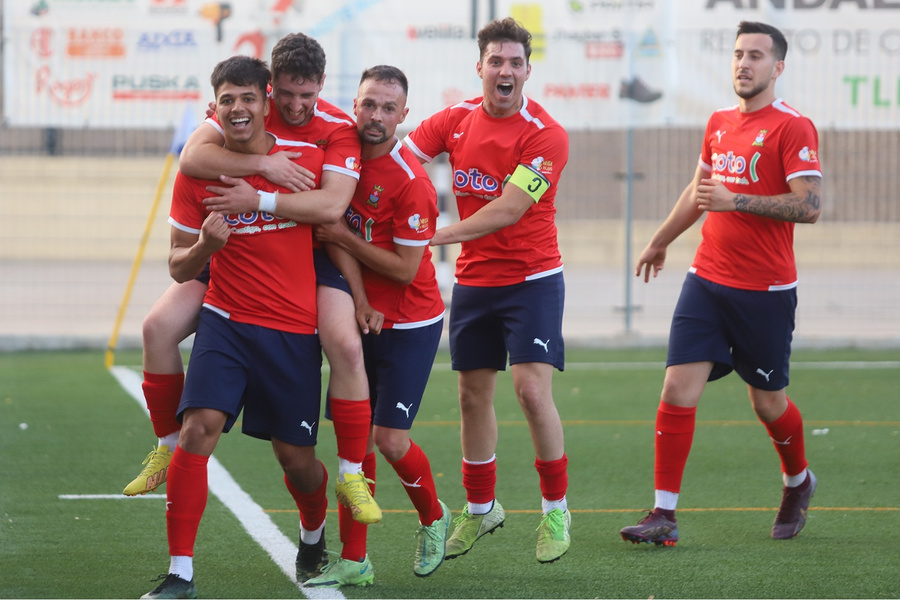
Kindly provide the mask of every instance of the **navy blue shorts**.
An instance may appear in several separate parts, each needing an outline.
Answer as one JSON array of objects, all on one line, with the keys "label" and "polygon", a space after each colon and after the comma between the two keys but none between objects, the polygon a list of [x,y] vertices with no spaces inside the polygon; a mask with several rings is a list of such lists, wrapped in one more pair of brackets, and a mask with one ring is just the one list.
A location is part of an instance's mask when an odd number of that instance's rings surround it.
[{"label": "navy blue shorts", "polygon": [[180,420],[186,408],[208,408],[218,410],[228,415],[224,431],[229,432],[243,408],[242,433],[261,439],[275,439],[299,446],[312,446],[316,445],[321,391],[321,353],[318,337],[313,334],[297,334],[231,321],[204,307],[201,312],[188,367],[178,415]]},{"label": "navy blue shorts", "polygon": [[323,285],[341,290],[351,294],[349,285],[339,270],[330,259],[327,252],[324,248],[320,248],[313,251],[314,264],[316,275],[316,281],[317,285]]},{"label": "navy blue shorts", "polygon": [[[406,329],[383,329],[379,335],[366,335],[362,337],[365,366],[368,378],[374,425],[404,430],[410,430],[420,406],[432,368],[443,330],[443,319],[428,326]],[[331,419],[330,408],[326,402],[326,418]]]},{"label": "navy blue shorts", "polygon": [[734,370],[749,386],[768,391],[776,391],[787,387],[789,380],[789,362],[797,301],[796,288],[778,291],[756,291],[736,289],[711,282],[692,273],[688,273],[673,315],[669,339],[667,366],[697,362],[713,361],[714,365],[708,381],[721,378]]},{"label": "navy blue shorts", "polygon": [[210,279],[210,263],[208,260],[203,269],[199,275],[195,279],[200,282],[208,286]]},{"label": "navy blue shorts", "polygon": [[565,358],[562,324],[565,295],[565,286],[562,272],[510,286],[492,287],[479,287],[454,284],[449,321],[449,334],[452,368],[458,371],[486,368],[505,370],[508,356],[510,364],[535,362],[551,364],[562,372]]}]

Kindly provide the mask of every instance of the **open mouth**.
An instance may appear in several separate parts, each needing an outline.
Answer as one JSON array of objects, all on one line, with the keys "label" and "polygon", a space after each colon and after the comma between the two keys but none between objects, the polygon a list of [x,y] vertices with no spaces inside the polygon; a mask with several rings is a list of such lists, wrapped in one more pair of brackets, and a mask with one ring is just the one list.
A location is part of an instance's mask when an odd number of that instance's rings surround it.
[{"label": "open mouth", "polygon": [[250,117],[243,117],[239,118],[235,118],[230,121],[233,127],[237,129],[241,129],[245,128],[249,125],[250,121]]},{"label": "open mouth", "polygon": [[503,97],[509,97],[513,93],[514,87],[512,83],[500,83],[497,87],[498,93]]}]

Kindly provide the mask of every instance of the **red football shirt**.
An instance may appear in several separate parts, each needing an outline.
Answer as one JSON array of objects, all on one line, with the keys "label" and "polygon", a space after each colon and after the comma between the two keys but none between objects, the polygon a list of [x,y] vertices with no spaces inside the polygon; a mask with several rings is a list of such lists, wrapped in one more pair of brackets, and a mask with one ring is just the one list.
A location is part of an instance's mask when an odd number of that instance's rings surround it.
[{"label": "red football shirt", "polygon": [[[751,195],[773,196],[790,192],[789,180],[802,176],[822,176],[818,159],[818,140],[817,131],[811,121],[778,99],[771,105],[751,113],[743,113],[736,107],[719,110],[709,117],[699,164],[713,178],[720,180],[732,192]],[[702,228],[703,239],[695,255],[691,270],[701,277],[726,286],[750,290],[775,290],[796,287],[797,273],[793,249],[794,223],[740,212],[708,212]]]},{"label": "red football shirt", "polygon": [[492,118],[482,108],[482,98],[477,98],[447,108],[426,119],[405,139],[413,152],[423,160],[430,161],[443,152],[448,152],[453,174],[453,188],[460,218],[464,219],[501,195],[503,182],[521,164],[542,172],[551,185],[537,203],[530,207],[517,223],[475,240],[463,242],[456,267],[456,277],[461,284],[484,287],[496,287],[514,284],[561,271],[562,265],[557,239],[555,199],[559,180],[568,158],[568,134],[538,103],[525,98],[522,109],[514,115],[503,119]]},{"label": "red football shirt", "polygon": [[424,169],[409,149],[398,141],[389,154],[370,160],[364,160],[359,184],[347,212],[347,220],[353,230],[366,241],[378,247],[393,251],[396,245],[424,246],[425,250],[415,278],[409,285],[403,285],[363,266],[363,281],[371,306],[385,314],[384,329],[418,328],[435,322],[444,314],[444,305],[436,279],[429,242],[434,235],[438,214],[436,192]]},{"label": "red football shirt", "polygon": [[[232,320],[294,333],[312,334],[316,332],[316,278],[312,255],[312,226],[260,212],[226,216],[232,231],[225,246],[212,255],[210,283],[203,304]],[[173,226],[184,231],[198,234],[208,213],[201,200],[214,195],[205,189],[207,185],[221,185],[221,182],[192,178],[179,172],[176,177],[169,220]],[[284,191],[260,176],[245,177],[254,188],[271,192]],[[293,148],[276,144],[269,153]],[[296,160],[311,170],[316,166],[301,159]]]}]

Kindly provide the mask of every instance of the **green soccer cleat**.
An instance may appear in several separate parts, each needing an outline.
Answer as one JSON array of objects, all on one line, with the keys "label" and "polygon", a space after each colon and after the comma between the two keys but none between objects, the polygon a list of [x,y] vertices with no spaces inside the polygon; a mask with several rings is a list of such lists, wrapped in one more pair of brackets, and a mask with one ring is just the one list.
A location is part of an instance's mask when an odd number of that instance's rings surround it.
[{"label": "green soccer cleat", "polygon": [[416,576],[423,577],[430,575],[441,565],[445,557],[447,538],[451,516],[450,510],[443,502],[439,500],[442,511],[442,517],[428,526],[420,525],[416,534],[416,540],[417,544],[415,553],[414,572]]},{"label": "green soccer cleat", "polygon": [[505,518],[505,511],[498,501],[494,499],[494,505],[488,513],[483,515],[473,515],[468,512],[468,506],[464,507],[462,514],[454,520],[455,528],[446,545],[445,559],[451,559],[466,554],[479,538],[503,526]]},{"label": "green soccer cleat", "polygon": [[195,599],[199,596],[193,580],[188,581],[174,574],[170,573],[169,574],[160,576],[157,580],[162,579],[164,580],[153,590],[141,596],[141,600],[168,599]]},{"label": "green soccer cleat", "polygon": [[375,577],[374,570],[367,555],[363,561],[357,561],[345,559],[339,557],[327,564],[322,570],[321,575],[308,580],[301,585],[307,588],[337,588],[343,586],[356,586],[363,587],[372,585]]},{"label": "green soccer cleat", "polygon": [[163,445],[155,447],[147,456],[142,463],[144,467],[138,476],[124,488],[123,494],[129,496],[133,496],[146,493],[154,490],[167,481],[167,471],[173,455],[173,451],[170,451],[168,446]]},{"label": "green soccer cleat", "polygon": [[538,529],[538,539],[536,549],[537,560],[542,563],[552,562],[559,559],[568,551],[570,544],[571,513],[567,510],[563,511],[557,508],[550,511],[544,515]]},{"label": "green soccer cleat", "polygon": [[344,482],[339,476],[335,488],[337,499],[341,504],[350,509],[355,521],[365,524],[377,523],[382,517],[382,511],[371,494],[369,484],[375,482],[365,478],[364,473],[344,475]]}]

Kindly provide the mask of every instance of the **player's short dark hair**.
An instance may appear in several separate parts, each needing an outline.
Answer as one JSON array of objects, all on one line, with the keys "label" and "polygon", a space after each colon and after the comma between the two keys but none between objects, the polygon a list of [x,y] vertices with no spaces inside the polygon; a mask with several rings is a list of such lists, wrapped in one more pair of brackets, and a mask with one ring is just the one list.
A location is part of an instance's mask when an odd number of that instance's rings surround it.
[{"label": "player's short dark hair", "polygon": [[326,58],[324,50],[315,39],[302,33],[293,33],[287,35],[277,42],[272,51],[271,60],[273,78],[277,78],[281,75],[287,75],[294,81],[321,83],[325,75]]},{"label": "player's short dark hair", "polygon": [[788,44],[786,38],[780,30],[773,26],[761,22],[741,21],[738,26],[736,38],[743,34],[759,33],[769,35],[773,42],[773,54],[776,60],[784,60],[787,52]]},{"label": "player's short dark hair", "polygon": [[480,58],[483,59],[488,45],[493,42],[504,41],[509,41],[522,44],[525,54],[526,62],[529,61],[532,50],[531,46],[532,36],[528,30],[510,16],[505,18],[492,21],[484,26],[477,34],[478,45],[480,53]]},{"label": "player's short dark hair", "polygon": [[388,65],[378,65],[364,70],[360,80],[360,84],[367,80],[372,79],[379,82],[396,83],[402,88],[404,95],[408,95],[408,81],[403,71],[396,67]]},{"label": "player's short dark hair", "polygon": [[261,92],[264,97],[271,75],[265,61],[247,56],[240,55],[231,57],[220,62],[214,67],[210,79],[215,94],[223,84],[228,83],[238,86],[256,86]]}]

